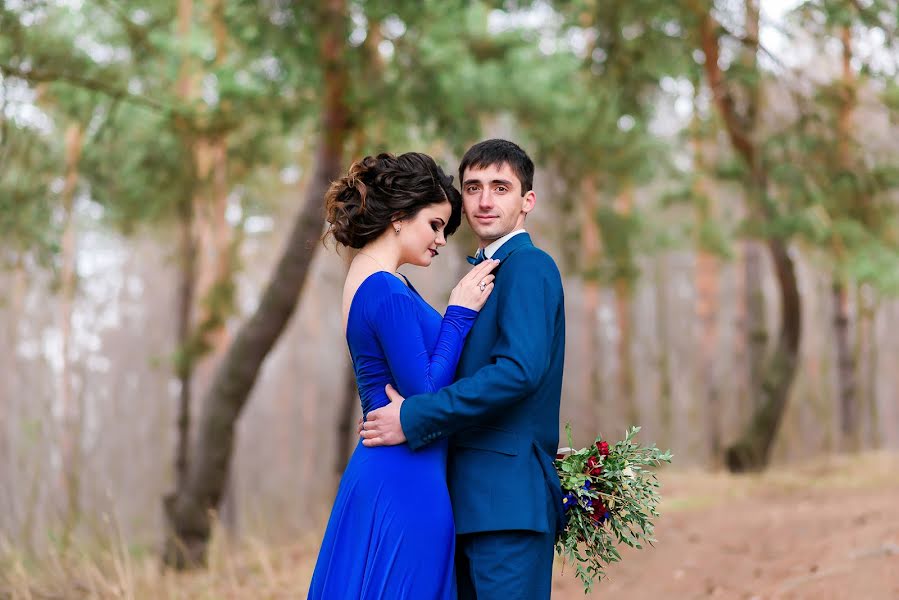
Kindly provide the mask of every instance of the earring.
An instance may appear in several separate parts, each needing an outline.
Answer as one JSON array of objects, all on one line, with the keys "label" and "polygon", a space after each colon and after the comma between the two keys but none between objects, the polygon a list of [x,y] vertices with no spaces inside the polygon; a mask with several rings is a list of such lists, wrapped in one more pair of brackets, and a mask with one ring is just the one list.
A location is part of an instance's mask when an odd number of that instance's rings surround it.
[{"label": "earring", "polygon": [[399,234],[400,233],[400,229],[401,228],[397,227],[395,229],[396,234]]}]

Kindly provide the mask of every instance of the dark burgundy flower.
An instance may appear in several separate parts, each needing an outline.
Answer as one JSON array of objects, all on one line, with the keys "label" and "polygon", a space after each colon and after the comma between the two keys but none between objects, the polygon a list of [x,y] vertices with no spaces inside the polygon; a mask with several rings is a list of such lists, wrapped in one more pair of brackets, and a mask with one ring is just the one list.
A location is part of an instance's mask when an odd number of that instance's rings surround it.
[{"label": "dark burgundy flower", "polygon": [[602,466],[599,461],[600,460],[592,456],[588,458],[587,465],[587,473],[592,476],[600,476],[602,472]]},{"label": "dark burgundy flower", "polygon": [[601,456],[608,456],[610,452],[610,448],[608,442],[604,441],[600,441],[595,444]]},{"label": "dark burgundy flower", "polygon": [[609,516],[608,510],[602,502],[598,499],[594,499],[591,503],[593,511],[591,515],[592,520],[597,523],[601,523],[605,521]]}]

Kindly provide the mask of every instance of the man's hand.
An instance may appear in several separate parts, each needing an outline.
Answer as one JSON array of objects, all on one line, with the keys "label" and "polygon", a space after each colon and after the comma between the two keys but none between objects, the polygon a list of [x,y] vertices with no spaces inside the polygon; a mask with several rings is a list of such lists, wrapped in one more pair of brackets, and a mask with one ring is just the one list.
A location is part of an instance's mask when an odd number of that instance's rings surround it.
[{"label": "man's hand", "polygon": [[405,399],[401,396],[388,384],[385,389],[387,395],[390,401],[388,405],[370,412],[362,426],[361,435],[363,439],[363,445],[370,447],[399,445],[406,441],[400,420],[400,408]]}]

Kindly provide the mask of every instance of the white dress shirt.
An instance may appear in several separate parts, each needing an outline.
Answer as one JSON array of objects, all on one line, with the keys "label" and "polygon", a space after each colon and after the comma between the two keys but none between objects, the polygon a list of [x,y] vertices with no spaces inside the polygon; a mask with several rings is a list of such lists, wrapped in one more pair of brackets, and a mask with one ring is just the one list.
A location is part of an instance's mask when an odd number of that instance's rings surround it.
[{"label": "white dress shirt", "polygon": [[511,232],[489,244],[484,250],[484,254],[486,258],[491,258],[504,243],[516,235],[527,232],[522,228]]}]

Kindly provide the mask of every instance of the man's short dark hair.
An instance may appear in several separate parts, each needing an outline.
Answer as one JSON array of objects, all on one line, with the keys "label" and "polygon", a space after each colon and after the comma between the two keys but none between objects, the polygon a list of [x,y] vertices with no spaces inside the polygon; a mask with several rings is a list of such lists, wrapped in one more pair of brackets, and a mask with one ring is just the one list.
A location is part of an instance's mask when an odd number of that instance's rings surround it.
[{"label": "man's short dark hair", "polygon": [[491,139],[480,142],[469,148],[463,157],[459,167],[460,184],[464,186],[464,173],[467,168],[484,168],[492,166],[498,166],[504,163],[508,164],[520,181],[522,190],[522,196],[533,188],[534,164],[525,151],[513,142],[501,139]]}]

